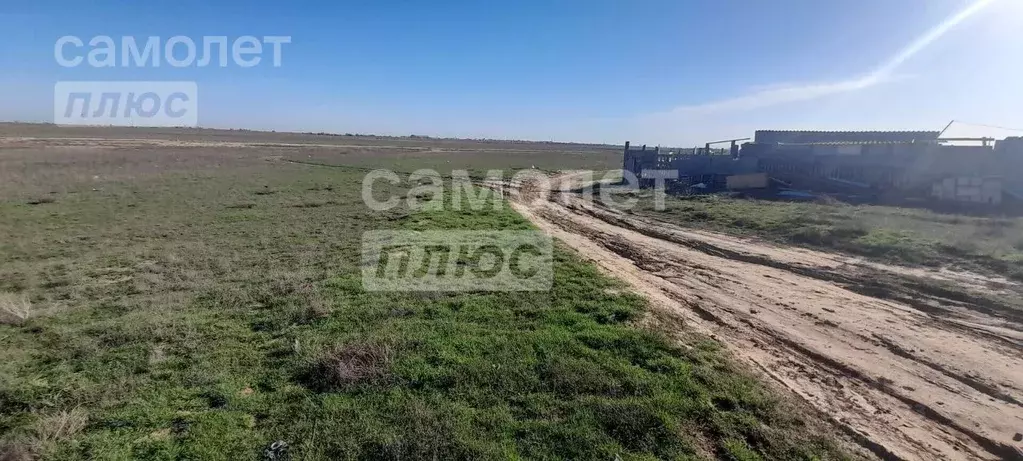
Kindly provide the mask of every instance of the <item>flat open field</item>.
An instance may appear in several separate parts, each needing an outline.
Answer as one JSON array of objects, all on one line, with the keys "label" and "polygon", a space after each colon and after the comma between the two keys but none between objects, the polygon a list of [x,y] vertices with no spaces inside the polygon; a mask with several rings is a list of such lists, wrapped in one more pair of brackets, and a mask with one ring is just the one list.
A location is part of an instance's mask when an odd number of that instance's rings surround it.
[{"label": "flat open field", "polygon": [[[481,211],[371,211],[362,201],[361,184],[367,168],[454,170],[615,168],[619,150],[597,146],[346,137],[221,131],[63,128],[0,124],[0,459],[642,459],[833,460],[864,456],[833,423],[735,354],[731,345],[711,339],[636,286],[610,278],[572,246],[556,246],[553,288],[544,292],[367,292],[360,282],[361,233],[383,229],[530,229],[533,225],[509,206]],[[411,186],[407,181],[377,189],[401,195]]]},{"label": "flat open field", "polygon": [[[660,211],[649,192],[604,186],[588,200],[588,182],[564,170],[617,168],[621,153],[610,146],[263,133],[242,131],[105,129],[0,124],[0,460],[12,459],[685,459],[1016,459],[1023,444],[1023,219],[966,217],[906,209],[822,203],[779,203],[721,197],[669,197]],[[375,230],[516,230],[536,227],[557,238],[553,288],[543,292],[370,292],[363,287],[360,270],[361,234]],[[377,183],[375,193],[403,197],[415,185],[406,174],[426,167],[445,177],[455,170],[534,170],[552,175],[556,193],[542,194],[531,183],[477,182],[502,191],[485,210],[369,210],[361,194],[362,178],[376,167],[396,170],[403,181]]]}]

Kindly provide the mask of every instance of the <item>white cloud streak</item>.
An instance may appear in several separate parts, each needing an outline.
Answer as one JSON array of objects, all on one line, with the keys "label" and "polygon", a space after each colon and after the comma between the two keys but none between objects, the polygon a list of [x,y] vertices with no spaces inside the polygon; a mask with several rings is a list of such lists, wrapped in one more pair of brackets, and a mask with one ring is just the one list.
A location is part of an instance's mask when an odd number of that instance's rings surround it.
[{"label": "white cloud streak", "polygon": [[669,113],[681,115],[744,111],[783,104],[811,100],[837,94],[852,92],[872,87],[898,78],[894,73],[900,66],[964,21],[999,0],[978,0],[967,7],[948,18],[919,37],[866,75],[838,82],[827,82],[785,86],[772,85],[768,88],[746,95],[694,105],[676,107]]}]

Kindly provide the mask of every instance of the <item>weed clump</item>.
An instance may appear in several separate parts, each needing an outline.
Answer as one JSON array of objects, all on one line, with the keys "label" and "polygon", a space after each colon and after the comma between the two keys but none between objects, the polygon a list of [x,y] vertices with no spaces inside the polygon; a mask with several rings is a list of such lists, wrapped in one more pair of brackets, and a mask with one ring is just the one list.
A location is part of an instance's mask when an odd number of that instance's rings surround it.
[{"label": "weed clump", "polygon": [[386,344],[374,342],[353,342],[330,348],[317,358],[307,380],[314,387],[321,390],[344,390],[365,384],[378,384],[384,382],[389,377],[394,355],[392,347]]},{"label": "weed clump", "polygon": [[13,325],[22,325],[31,316],[31,304],[25,296],[9,293],[0,292],[0,324]]},{"label": "weed clump", "polygon": [[37,438],[40,443],[47,445],[70,439],[85,429],[88,422],[88,416],[84,410],[77,408],[69,411],[62,411],[43,417],[37,422],[36,429]]}]

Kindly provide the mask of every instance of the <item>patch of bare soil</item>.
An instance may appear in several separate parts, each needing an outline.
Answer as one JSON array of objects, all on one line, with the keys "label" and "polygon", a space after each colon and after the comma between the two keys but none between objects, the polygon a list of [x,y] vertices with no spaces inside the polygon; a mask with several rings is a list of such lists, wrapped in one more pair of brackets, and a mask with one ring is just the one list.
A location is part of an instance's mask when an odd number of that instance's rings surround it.
[{"label": "patch of bare soil", "polygon": [[[924,292],[933,280],[961,285],[965,291],[978,287],[976,274],[937,273],[875,264],[827,253],[782,247],[706,232],[696,232],[598,207],[573,196],[560,195],[553,200],[520,200],[513,204],[516,210],[649,298],[658,309],[685,318],[687,326],[718,339],[733,351],[734,355],[802,398],[844,431],[846,435],[881,458],[925,460],[1023,459],[1023,445],[1015,436],[1023,430],[1023,324],[1018,310],[992,301],[975,301],[958,291],[944,288]],[[518,198],[537,196],[533,191]]]}]

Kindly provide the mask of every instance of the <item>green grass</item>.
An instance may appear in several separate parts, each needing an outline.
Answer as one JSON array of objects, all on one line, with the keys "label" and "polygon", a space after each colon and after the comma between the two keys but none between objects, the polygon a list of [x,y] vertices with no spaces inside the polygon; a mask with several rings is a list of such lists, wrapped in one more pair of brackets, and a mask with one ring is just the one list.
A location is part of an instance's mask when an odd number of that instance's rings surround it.
[{"label": "green grass", "polygon": [[651,197],[642,198],[635,212],[641,214],[689,226],[744,235],[753,235],[781,242],[838,250],[852,254],[912,265],[945,266],[997,273],[1018,280],[1023,280],[1023,218],[972,217],[937,213],[925,210],[882,206],[786,202],[731,198],[723,195],[687,197],[667,197],[665,211],[656,211]]},{"label": "green grass", "polygon": [[[20,191],[2,196],[0,212],[0,292],[32,303],[31,317],[0,324],[0,451],[32,453],[50,459],[261,459],[270,443],[284,440],[293,459],[839,459],[844,457],[818,428],[731,363],[715,342],[697,339],[681,345],[637,324],[645,315],[646,304],[563,247],[557,247],[553,289],[544,293],[376,293],[362,290],[358,264],[361,232],[382,229],[528,229],[529,224],[509,210],[374,213],[361,204],[361,172],[263,161],[234,169],[164,172],[63,188],[50,203],[29,205]],[[338,363],[357,366],[346,375],[329,372]]]}]

